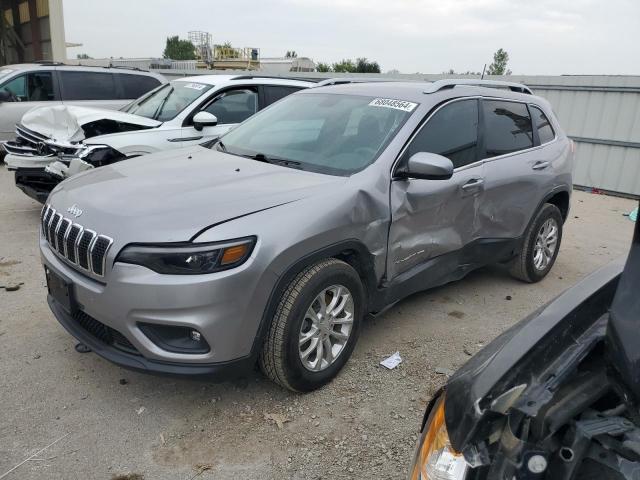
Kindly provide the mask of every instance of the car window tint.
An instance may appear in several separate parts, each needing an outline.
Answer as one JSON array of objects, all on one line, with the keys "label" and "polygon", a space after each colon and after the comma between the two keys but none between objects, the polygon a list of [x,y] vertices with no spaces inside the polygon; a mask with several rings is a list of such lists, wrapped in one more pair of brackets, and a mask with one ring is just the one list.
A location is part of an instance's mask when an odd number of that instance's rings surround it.
[{"label": "car window tint", "polygon": [[130,74],[122,74],[117,74],[122,85],[124,97],[126,99],[136,99],[147,93],[160,85],[160,81],[154,77],[142,75]]},{"label": "car window tint", "polygon": [[300,87],[295,87],[275,85],[263,85],[265,101],[265,107],[274,103],[282,98],[295,92],[301,89]]},{"label": "car window tint", "polygon": [[22,75],[12,79],[7,82],[2,86],[2,90],[10,93],[19,99],[19,101],[27,101],[26,75]]},{"label": "car window tint", "polygon": [[28,74],[27,79],[28,101],[50,101],[54,99],[52,72],[38,72]]},{"label": "car window tint", "polygon": [[96,73],[90,72],[60,71],[62,83],[64,100],[113,100],[118,98],[116,91],[115,80],[112,73]]},{"label": "car window tint", "polygon": [[525,104],[513,102],[488,100],[483,100],[484,124],[484,138],[487,158],[506,154],[533,147],[533,137],[531,119]]},{"label": "car window tint", "polygon": [[436,111],[410,143],[403,158],[404,162],[414,154],[420,152],[435,153],[449,158],[456,168],[475,162],[477,158],[478,130],[478,102],[474,99],[457,101],[448,104]]},{"label": "car window tint", "polygon": [[530,108],[537,129],[540,142],[542,144],[552,141],[555,137],[555,133],[546,115],[537,107],[531,106]]},{"label": "car window tint", "polygon": [[246,89],[240,90],[232,90],[225,92],[215,99],[205,110],[206,111],[216,116],[219,124],[231,124],[240,123],[257,112],[257,93],[252,90]]}]

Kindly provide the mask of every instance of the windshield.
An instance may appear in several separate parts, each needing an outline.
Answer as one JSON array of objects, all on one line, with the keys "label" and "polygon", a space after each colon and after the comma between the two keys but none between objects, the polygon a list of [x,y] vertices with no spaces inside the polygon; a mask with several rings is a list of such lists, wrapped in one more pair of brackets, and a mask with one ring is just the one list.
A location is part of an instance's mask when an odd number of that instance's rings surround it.
[{"label": "windshield", "polygon": [[212,85],[201,83],[185,81],[173,81],[152,92],[148,95],[142,97],[123,109],[125,112],[164,122],[174,118],[196,99],[214,86]]},{"label": "windshield", "polygon": [[312,93],[291,95],[251,118],[222,137],[216,148],[232,154],[247,156],[263,161],[273,160],[287,166],[336,175],[349,175],[365,168],[375,160],[411,114],[417,104],[410,102],[351,95]]}]

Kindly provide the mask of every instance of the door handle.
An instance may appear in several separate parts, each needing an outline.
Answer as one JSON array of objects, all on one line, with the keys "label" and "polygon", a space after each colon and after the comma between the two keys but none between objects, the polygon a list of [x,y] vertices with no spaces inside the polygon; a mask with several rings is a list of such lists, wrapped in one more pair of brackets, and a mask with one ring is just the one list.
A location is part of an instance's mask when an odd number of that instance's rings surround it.
[{"label": "door handle", "polygon": [[477,188],[483,185],[485,181],[481,178],[475,178],[468,181],[463,185],[461,186],[462,190],[466,191]]},{"label": "door handle", "polygon": [[547,161],[537,161],[531,168],[534,170],[542,170],[547,168],[551,164]]}]

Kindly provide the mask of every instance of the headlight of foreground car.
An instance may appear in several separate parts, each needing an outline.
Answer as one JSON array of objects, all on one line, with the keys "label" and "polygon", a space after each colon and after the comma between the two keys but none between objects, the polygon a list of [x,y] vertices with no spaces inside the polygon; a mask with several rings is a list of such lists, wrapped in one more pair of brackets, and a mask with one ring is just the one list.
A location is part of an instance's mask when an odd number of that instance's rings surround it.
[{"label": "headlight of foreground car", "polygon": [[445,396],[443,393],[436,402],[422,433],[417,449],[411,473],[411,480],[462,480],[466,477],[467,469],[467,464],[462,454],[457,452],[451,447],[445,421]]},{"label": "headlight of foreground car", "polygon": [[158,273],[165,274],[203,274],[212,273],[237,267],[245,262],[250,256],[256,241],[256,237],[250,237],[230,241],[202,244],[185,243],[181,244],[155,245],[132,245],[125,247],[116,259],[116,262],[135,264],[144,266]]}]

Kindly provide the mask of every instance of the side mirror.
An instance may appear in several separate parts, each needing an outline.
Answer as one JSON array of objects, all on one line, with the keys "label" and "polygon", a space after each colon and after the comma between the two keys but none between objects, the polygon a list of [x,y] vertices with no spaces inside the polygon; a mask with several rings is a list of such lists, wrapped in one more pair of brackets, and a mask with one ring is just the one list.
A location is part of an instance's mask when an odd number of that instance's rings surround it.
[{"label": "side mirror", "polygon": [[453,163],[448,158],[434,153],[422,152],[418,152],[411,156],[408,161],[406,167],[398,171],[398,175],[404,178],[409,178],[435,180],[445,180],[452,177],[454,168]]},{"label": "side mirror", "polygon": [[7,102],[11,101],[12,97],[10,93],[5,89],[1,89],[3,90],[0,90],[0,103]]},{"label": "side mirror", "polygon": [[194,128],[200,132],[205,126],[213,126],[217,125],[218,121],[216,116],[208,112],[204,111],[200,111],[194,115],[193,120]]}]

